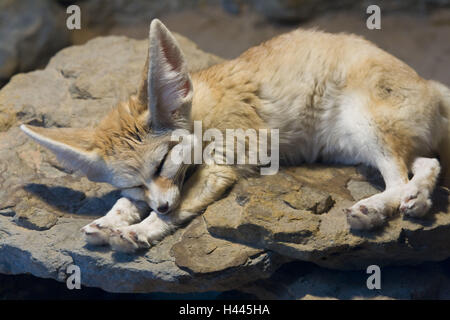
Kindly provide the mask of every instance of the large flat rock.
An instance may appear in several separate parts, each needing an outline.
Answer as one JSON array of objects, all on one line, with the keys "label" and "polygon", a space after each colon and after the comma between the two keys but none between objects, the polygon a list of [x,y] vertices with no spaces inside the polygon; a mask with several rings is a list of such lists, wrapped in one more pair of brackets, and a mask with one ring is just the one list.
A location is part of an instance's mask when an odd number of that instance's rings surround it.
[{"label": "large flat rock", "polygon": [[333,269],[363,269],[372,264],[383,265],[411,265],[426,261],[439,261],[450,257],[450,218],[449,193],[447,189],[439,186],[434,195],[434,206],[431,213],[423,219],[407,219],[398,215],[379,230],[360,232],[350,231],[343,209],[352,205],[355,201],[376,193],[382,188],[378,174],[364,167],[355,168],[349,167],[302,166],[302,167],[284,169],[275,176],[267,176],[240,181],[227,197],[209,206],[204,216],[209,232],[215,236],[267,250],[271,250],[293,259],[313,262],[321,266]]},{"label": "large flat rock", "polygon": [[[0,272],[10,274],[30,273],[37,276],[65,281],[67,265],[75,264],[80,267],[82,284],[116,292],[193,292],[235,289],[271,276],[280,265],[292,260],[310,261],[318,265],[336,269],[364,269],[370,264],[391,264],[408,265],[430,260],[442,260],[450,256],[450,222],[448,189],[439,188],[434,196],[435,205],[430,215],[420,220],[406,220],[398,216],[377,232],[350,232],[342,209],[362,198],[378,192],[382,185],[377,174],[363,167],[306,166],[282,169],[277,175],[242,179],[224,198],[209,206],[205,213],[146,252],[134,255],[115,253],[106,248],[87,247],[78,229],[94,219],[106,213],[118,198],[119,192],[106,184],[93,183],[62,168],[51,153],[26,137],[18,128],[20,122],[43,126],[78,127],[94,125],[118,102],[136,91],[147,51],[147,41],[132,40],[124,37],[106,37],[93,40],[84,45],[66,48],[53,57],[46,69],[17,75],[0,91]],[[191,71],[205,68],[223,60],[203,52],[187,39],[177,36],[187,58]]]},{"label": "large flat rock", "polygon": [[[107,37],[94,39],[85,45],[66,48],[53,57],[46,69],[16,76],[0,92],[0,201],[0,272],[8,274],[30,273],[36,276],[64,281],[67,277],[66,270],[67,266],[74,264],[80,267],[82,284],[116,292],[190,292],[231,290],[245,283],[268,277],[286,259],[279,259],[275,253],[211,237],[201,216],[187,227],[173,234],[147,252],[135,255],[113,253],[109,248],[87,247],[79,230],[83,226],[107,212],[118,198],[119,192],[108,185],[94,183],[63,169],[57,162],[52,154],[29,139],[19,129],[17,124],[26,123],[43,126],[63,126],[78,127],[94,125],[118,102],[136,91],[147,52],[147,41],[132,40],[124,37]],[[190,70],[200,70],[223,60],[218,57],[202,52],[191,42],[184,37],[176,36],[187,57]]]},{"label": "large flat rock", "polygon": [[[144,253],[133,255],[113,252],[108,247],[91,247],[86,245],[78,229],[92,220],[83,218],[78,219],[62,217],[52,228],[42,231],[30,230],[16,224],[13,217],[0,216],[0,273],[11,274],[30,273],[39,277],[65,281],[68,276],[67,267],[73,264],[80,267],[82,285],[98,287],[111,292],[195,292],[231,290],[245,283],[269,277],[279,262],[274,260],[275,254],[253,249],[246,246],[215,239],[208,234],[201,218],[197,218],[187,230],[180,230]],[[202,239],[193,243],[194,247],[180,252],[179,249],[190,245],[183,240],[183,234],[192,232],[203,233]],[[207,245],[208,252],[201,251],[192,256],[192,249],[200,249]],[[190,261],[197,258],[201,261]]]}]

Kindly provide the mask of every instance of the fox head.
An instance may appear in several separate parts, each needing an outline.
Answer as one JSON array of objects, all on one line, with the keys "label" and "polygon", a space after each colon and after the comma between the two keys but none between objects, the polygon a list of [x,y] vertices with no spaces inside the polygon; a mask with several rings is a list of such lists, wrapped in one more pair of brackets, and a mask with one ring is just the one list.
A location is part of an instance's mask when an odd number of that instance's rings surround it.
[{"label": "fox head", "polygon": [[170,152],[174,145],[170,140],[171,132],[177,129],[191,130],[190,114],[193,96],[193,87],[184,56],[174,37],[159,20],[155,19],[151,22],[149,36],[149,48],[142,78],[137,95],[131,96],[128,102],[120,104],[105,117],[96,128],[44,128],[21,124],[21,129],[29,136],[55,154],[65,167],[85,174],[90,181],[105,182],[122,189],[133,198],[146,201],[152,209],[161,214],[166,214],[178,205],[182,185],[187,165],[171,162]]}]

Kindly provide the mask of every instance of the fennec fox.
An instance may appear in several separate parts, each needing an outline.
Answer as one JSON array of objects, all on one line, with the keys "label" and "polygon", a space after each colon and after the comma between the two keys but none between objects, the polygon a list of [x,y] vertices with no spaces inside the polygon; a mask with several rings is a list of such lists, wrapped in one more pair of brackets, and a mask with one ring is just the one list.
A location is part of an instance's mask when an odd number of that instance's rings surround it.
[{"label": "fennec fox", "polygon": [[[240,57],[192,74],[188,73],[185,59],[175,39],[162,23],[155,19],[150,26],[148,55],[138,93],[111,111],[96,128],[77,129],[61,128],[50,129],[21,125],[22,131],[52,151],[67,167],[83,172],[91,181],[106,182],[123,189],[123,196],[104,217],[96,220],[82,229],[88,242],[94,244],[110,244],[114,250],[131,251],[148,247],[202,211],[242,176],[251,172],[251,166],[238,165],[200,164],[182,186],[189,165],[175,163],[170,155],[175,143],[169,138],[176,129],[193,130],[193,121],[202,121],[203,128],[232,129],[279,129],[279,156],[282,164],[298,164],[320,160],[334,163],[353,164],[363,163],[378,169],[385,180],[385,191],[360,201],[345,211],[350,228],[370,229],[381,225],[398,210],[407,216],[422,217],[431,207],[430,195],[435,187],[441,170],[438,155],[443,166],[450,166],[450,89],[439,83],[423,79],[407,65],[360,37],[342,34],[333,35],[317,31],[297,30],[277,37],[243,53]],[[441,176],[448,186],[450,180],[449,171]]]}]

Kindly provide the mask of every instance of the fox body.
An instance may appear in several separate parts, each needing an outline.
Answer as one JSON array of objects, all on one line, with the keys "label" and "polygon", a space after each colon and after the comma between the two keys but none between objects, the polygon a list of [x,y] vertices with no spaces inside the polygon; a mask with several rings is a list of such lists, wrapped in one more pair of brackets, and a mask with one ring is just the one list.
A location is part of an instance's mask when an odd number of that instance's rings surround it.
[{"label": "fox body", "polygon": [[[237,58],[189,75],[184,57],[175,39],[160,21],[155,19],[150,26],[149,51],[138,93],[111,111],[95,129],[43,128],[21,125],[24,132],[55,153],[66,166],[81,171],[94,181],[107,182],[122,189],[123,196],[104,217],[96,220],[82,229],[88,242],[95,244],[110,244],[115,250],[130,251],[148,247],[202,211],[241,177],[253,173],[255,166],[207,164],[197,165],[193,174],[184,182],[189,165],[175,163],[170,156],[175,144],[170,138],[175,129],[193,131],[193,121],[201,121],[204,129],[279,129],[279,157],[282,164],[298,164],[319,161],[349,164],[363,163],[377,168],[385,179],[386,190],[359,202],[345,210],[350,227],[356,229],[371,229],[382,225],[398,210],[407,215],[418,217],[425,215],[431,207],[430,196],[441,174],[441,165],[450,166],[450,89],[437,82],[423,79],[407,65],[360,37],[343,34],[334,35],[317,31],[297,30],[277,37],[247,51]],[[441,180],[447,185],[450,181],[450,176],[447,170]]]}]

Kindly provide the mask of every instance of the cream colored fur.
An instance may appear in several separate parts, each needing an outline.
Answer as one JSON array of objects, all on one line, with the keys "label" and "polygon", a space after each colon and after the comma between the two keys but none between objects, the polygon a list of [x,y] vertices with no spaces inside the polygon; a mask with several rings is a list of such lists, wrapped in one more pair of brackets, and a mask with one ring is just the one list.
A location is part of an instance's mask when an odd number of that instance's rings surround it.
[{"label": "cream colored fur", "polygon": [[[253,172],[253,166],[199,165],[184,185],[183,183],[188,166],[172,164],[169,155],[173,144],[169,140],[170,133],[179,128],[191,130],[194,119],[202,122],[204,129],[279,129],[281,163],[286,164],[321,161],[349,164],[363,163],[379,169],[386,183],[385,192],[360,201],[346,211],[349,224],[353,229],[370,229],[380,226],[399,210],[404,214],[417,217],[425,215],[431,206],[430,196],[437,182],[441,168],[437,156],[447,168],[450,164],[449,137],[450,91],[445,85],[423,79],[407,65],[360,37],[344,34],[332,34],[308,30],[295,30],[250,49],[237,58],[189,75],[183,55],[172,35],[157,19],[150,26],[150,49],[138,94],[111,112],[89,136],[82,130],[70,136],[53,134],[55,129],[22,127],[27,134],[54,152],[67,164],[86,173],[91,180],[108,182],[124,189],[124,196],[105,217],[97,220],[83,229],[89,242],[96,244],[109,243],[115,250],[130,251],[148,247],[199,213],[216,200],[238,179]],[[146,201],[154,211],[140,223],[144,210],[139,200]],[[447,170],[443,180],[448,182],[449,175]],[[409,172],[415,176],[408,180]]]}]

